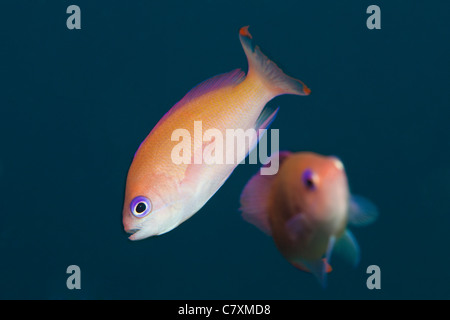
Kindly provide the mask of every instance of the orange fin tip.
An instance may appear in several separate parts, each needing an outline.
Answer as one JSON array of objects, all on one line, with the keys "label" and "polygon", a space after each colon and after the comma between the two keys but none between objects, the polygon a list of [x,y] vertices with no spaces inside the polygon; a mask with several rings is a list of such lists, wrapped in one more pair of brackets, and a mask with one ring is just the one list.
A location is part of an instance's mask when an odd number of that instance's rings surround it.
[{"label": "orange fin tip", "polygon": [[245,26],[241,28],[239,32],[241,36],[247,37],[251,39],[252,39],[252,37],[248,30],[249,28],[249,26]]}]

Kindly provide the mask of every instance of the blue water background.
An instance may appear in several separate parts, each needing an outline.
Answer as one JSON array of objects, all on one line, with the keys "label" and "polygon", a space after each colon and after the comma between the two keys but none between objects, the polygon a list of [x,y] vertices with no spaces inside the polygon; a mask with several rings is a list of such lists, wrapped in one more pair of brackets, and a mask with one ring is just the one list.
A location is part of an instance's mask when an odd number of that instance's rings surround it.
[{"label": "blue water background", "polygon": [[[449,249],[450,205],[450,156],[449,111],[450,61],[449,1],[114,1],[17,1],[1,3],[0,21],[0,299],[450,299]],[[328,288],[324,291],[313,277],[294,268],[278,252],[271,238],[242,220],[238,211],[240,191],[251,176],[259,170],[257,165],[241,165],[202,210],[169,234],[137,242],[129,241],[122,227],[121,216],[126,175],[135,150],[160,118],[192,87],[209,77],[238,68],[247,69],[247,63],[238,38],[238,29],[249,24],[255,42],[288,73],[304,81],[313,90],[309,97],[281,96],[270,102],[281,109],[271,128],[280,129],[280,149],[338,155],[344,161],[352,191],[371,199],[379,207],[380,219],[369,227],[352,229],[361,247],[361,263],[355,270],[338,261],[329,277]],[[71,4],[80,5],[82,30],[66,29],[66,8]],[[66,289],[66,267],[73,264],[80,266],[82,290]],[[373,264],[381,267],[381,290],[366,289],[366,267]],[[373,3],[381,7],[381,30],[368,30],[366,8]]]}]

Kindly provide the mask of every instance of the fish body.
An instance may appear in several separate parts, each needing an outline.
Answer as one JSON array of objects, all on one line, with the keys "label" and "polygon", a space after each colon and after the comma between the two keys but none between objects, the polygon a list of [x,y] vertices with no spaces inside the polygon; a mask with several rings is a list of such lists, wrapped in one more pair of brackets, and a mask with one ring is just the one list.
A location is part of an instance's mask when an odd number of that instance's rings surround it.
[{"label": "fish body", "polygon": [[326,282],[326,275],[331,269],[329,262],[333,251],[344,257],[356,266],[359,261],[359,247],[354,237],[347,228],[347,224],[366,225],[373,222],[378,214],[376,207],[369,200],[350,194],[347,178],[343,164],[337,157],[328,157],[309,152],[293,153],[284,151],[272,157],[277,157],[280,164],[279,172],[272,176],[255,175],[246,185],[241,195],[241,209],[243,218],[256,226],[267,234],[272,236],[277,247],[286,259],[299,269],[313,273],[324,286]]},{"label": "fish body", "polygon": [[[194,123],[200,121],[203,130],[214,129],[223,134],[229,129],[263,129],[268,127],[276,114],[277,110],[265,110],[266,103],[275,97],[282,94],[308,95],[310,91],[302,82],[286,75],[253,44],[247,26],[240,30],[239,37],[248,60],[249,70],[247,76],[239,69],[209,79],[194,88],[181,100],[167,112],[141,144],[135,155],[127,176],[123,216],[124,230],[131,234],[130,240],[138,240],[168,232],[192,216],[208,201],[227,179],[234,169],[243,159],[238,159],[233,163],[218,164],[196,163],[196,155],[201,154],[210,143],[204,141],[201,133],[196,135]],[[178,142],[174,141],[174,133],[180,129],[186,130],[190,137],[195,137],[189,142],[192,149],[192,161],[185,163],[175,163],[173,159],[173,151]],[[246,148],[246,153],[256,145],[257,141],[251,141]]]}]

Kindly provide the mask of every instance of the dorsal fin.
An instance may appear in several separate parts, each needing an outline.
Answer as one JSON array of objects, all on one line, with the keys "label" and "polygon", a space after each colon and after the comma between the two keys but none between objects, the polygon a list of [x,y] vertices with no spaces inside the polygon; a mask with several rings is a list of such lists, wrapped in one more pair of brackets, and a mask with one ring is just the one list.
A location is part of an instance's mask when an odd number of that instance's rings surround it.
[{"label": "dorsal fin", "polygon": [[355,195],[352,195],[350,199],[349,206],[349,223],[356,226],[365,226],[370,224],[374,222],[378,217],[378,211],[375,205],[369,200],[363,197]]},{"label": "dorsal fin", "polygon": [[190,90],[177,104],[185,104],[192,100],[201,96],[207,93],[223,87],[234,86],[242,82],[245,77],[245,73],[240,69],[236,69],[229,72],[217,75],[210,78],[202,82]]},{"label": "dorsal fin", "polygon": [[177,110],[184,106],[191,101],[203,95],[213,91],[217,89],[236,85],[243,81],[245,77],[245,73],[240,69],[236,69],[226,73],[220,74],[212,77],[202,82],[193,88],[179,101],[160,119],[159,123],[164,121]]}]

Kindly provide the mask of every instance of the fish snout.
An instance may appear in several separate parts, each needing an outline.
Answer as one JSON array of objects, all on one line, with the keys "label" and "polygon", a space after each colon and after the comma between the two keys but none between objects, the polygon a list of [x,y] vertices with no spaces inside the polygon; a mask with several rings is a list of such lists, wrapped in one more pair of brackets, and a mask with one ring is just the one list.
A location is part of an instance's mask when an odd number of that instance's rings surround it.
[{"label": "fish snout", "polygon": [[123,220],[124,231],[129,234],[133,235],[139,231],[141,230],[141,226],[134,221],[133,220],[132,218],[126,215]]},{"label": "fish snout", "polygon": [[123,223],[124,225],[124,231],[129,234],[130,234],[128,238],[130,240],[134,241],[144,239],[154,234],[152,232],[153,230],[139,221],[139,222],[135,221],[131,218],[129,219],[124,219]]},{"label": "fish snout", "polygon": [[139,232],[142,231],[142,227],[138,226],[137,226],[134,224],[125,224],[124,226],[124,230],[128,235],[129,233],[128,239],[133,240],[138,240],[141,238],[139,237],[138,239],[137,235],[143,232]]}]

